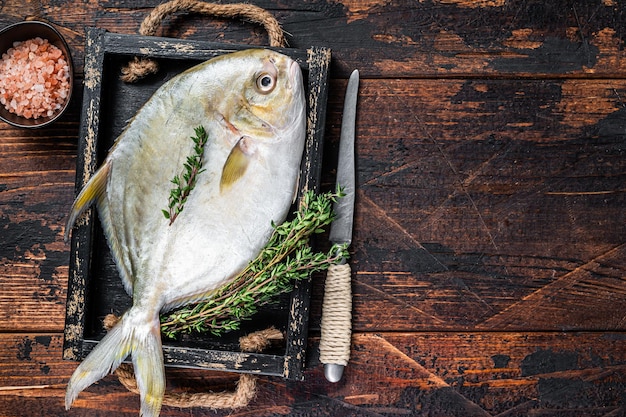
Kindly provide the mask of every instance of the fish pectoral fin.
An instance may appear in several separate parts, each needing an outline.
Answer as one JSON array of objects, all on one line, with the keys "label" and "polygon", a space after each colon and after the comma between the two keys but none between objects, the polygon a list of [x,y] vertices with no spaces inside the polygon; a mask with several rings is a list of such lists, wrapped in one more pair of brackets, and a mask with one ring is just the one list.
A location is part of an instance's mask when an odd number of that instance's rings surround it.
[{"label": "fish pectoral fin", "polygon": [[64,237],[66,243],[69,238],[69,233],[77,219],[86,209],[90,207],[93,202],[99,199],[104,195],[110,170],[110,163],[107,161],[99,168],[82,189],[76,198],[72,206],[66,225]]},{"label": "fish pectoral fin", "polygon": [[230,187],[245,174],[250,161],[251,157],[255,152],[255,147],[251,139],[247,136],[242,136],[237,143],[232,149],[224,165],[220,182],[220,191],[226,190]]}]

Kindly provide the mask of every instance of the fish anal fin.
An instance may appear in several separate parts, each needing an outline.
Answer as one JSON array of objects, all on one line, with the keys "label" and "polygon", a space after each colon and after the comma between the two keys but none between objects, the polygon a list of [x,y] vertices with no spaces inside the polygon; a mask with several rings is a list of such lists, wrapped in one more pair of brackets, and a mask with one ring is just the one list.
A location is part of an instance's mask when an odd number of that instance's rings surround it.
[{"label": "fish anal fin", "polygon": [[92,205],[94,201],[101,199],[105,192],[110,170],[110,162],[105,162],[94,174],[80,192],[73,203],[66,225],[64,238],[67,243],[69,238],[69,234],[77,219],[82,213]]},{"label": "fish anal fin", "polygon": [[237,143],[232,149],[224,165],[220,182],[220,191],[224,191],[228,189],[245,174],[250,161],[251,157],[256,151],[253,141],[247,136],[242,136]]}]

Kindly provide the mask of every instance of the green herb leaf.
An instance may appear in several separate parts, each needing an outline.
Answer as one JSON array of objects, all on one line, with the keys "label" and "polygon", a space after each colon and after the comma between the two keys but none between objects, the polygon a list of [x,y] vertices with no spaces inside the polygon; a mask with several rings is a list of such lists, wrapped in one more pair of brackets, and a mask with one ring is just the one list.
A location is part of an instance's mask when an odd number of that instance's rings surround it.
[{"label": "green herb leaf", "polygon": [[194,143],[194,154],[187,157],[186,161],[183,165],[182,180],[180,175],[175,175],[171,181],[176,186],[170,190],[168,206],[168,210],[162,210],[166,219],[169,219],[170,226],[182,211],[185,203],[189,195],[195,186],[198,174],[204,171],[202,168],[204,148],[208,139],[208,136],[203,126],[200,126],[194,129],[196,136],[191,138]]}]

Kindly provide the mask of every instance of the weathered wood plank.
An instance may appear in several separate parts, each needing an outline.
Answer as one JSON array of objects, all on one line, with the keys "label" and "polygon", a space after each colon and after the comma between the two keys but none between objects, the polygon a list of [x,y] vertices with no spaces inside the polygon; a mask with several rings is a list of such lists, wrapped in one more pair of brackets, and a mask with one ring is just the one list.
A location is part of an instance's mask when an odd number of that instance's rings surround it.
[{"label": "weathered wood plank", "polygon": [[[626,212],[623,122],[625,113],[626,81],[622,80],[524,80],[363,80],[360,94],[357,139],[359,189],[353,261],[355,265],[355,326],[357,330],[463,329],[480,324],[490,329],[570,329],[622,329],[625,316],[623,270],[620,245],[624,244]],[[27,331],[60,329],[69,249],[62,242],[63,226],[73,195],[75,144],[66,132],[76,132],[76,125],[60,126],[41,137],[10,137],[12,129],[0,130],[2,241],[0,252],[3,267],[0,311],[3,328]],[[564,314],[562,321],[531,313],[513,313],[513,307],[548,284],[558,287],[564,284],[587,287],[562,293],[557,313]],[[335,93],[330,96],[326,137],[328,142],[323,171],[328,188],[334,180],[335,155],[343,96]],[[314,323],[318,322],[320,297],[314,298]],[[607,281],[602,262],[611,262],[613,270]],[[342,91],[345,83],[333,80],[330,91]],[[392,316],[380,317],[380,309],[392,309]],[[614,309],[612,315],[602,315],[609,304]],[[502,316],[504,310],[518,318]]]},{"label": "weathered wood plank", "polygon": [[[626,414],[625,305],[625,113],[626,5],[616,1],[464,0],[400,1],[359,0],[290,2],[260,0],[254,2],[275,14],[290,34],[290,47],[324,46],[333,49],[323,177],[325,187],[332,187],[344,81],[353,68],[361,69],[362,83],[357,130],[359,190],[353,251],[355,327],[353,341],[352,360],[340,385],[325,382],[316,355],[317,339],[311,339],[305,382],[290,384],[264,377],[253,405],[240,411],[214,412],[163,407],[163,416],[215,415],[220,416],[405,416],[410,415],[609,416]],[[77,363],[60,360],[68,249],[62,242],[63,224],[73,196],[78,105],[61,122],[47,129],[26,132],[0,125],[0,416],[51,416],[138,415],[138,400],[111,377],[88,389],[68,413],[63,408],[64,385]],[[141,21],[160,0],[106,0],[97,2],[5,0],[0,6],[0,27],[35,15],[57,24],[71,46],[81,86],[84,55],[84,26],[88,24],[120,33],[136,34]],[[166,37],[265,45],[268,38],[262,29],[249,23],[181,15],[167,19],[160,34]],[[169,369],[169,387],[232,388],[233,377],[201,371]],[[312,311],[313,335],[318,324],[323,285],[314,282]]]},{"label": "weathered wood plank", "polygon": [[68,268],[68,248],[62,240],[65,217],[73,196],[74,170],[76,154],[75,137],[76,123],[62,122],[53,128],[37,131],[28,131],[0,128],[0,331],[49,331],[62,329]]},{"label": "weathered wood plank", "polygon": [[[354,0],[332,3],[322,0],[298,4],[262,0],[254,3],[273,13],[290,35],[288,39],[291,47],[305,49],[312,45],[330,47],[334,57],[334,74],[345,78],[353,68],[359,68],[365,77],[474,77],[479,76],[514,77],[610,77],[619,76],[626,61],[626,53],[622,47],[626,22],[623,4],[614,1],[572,2],[563,0],[550,2],[521,0],[482,2],[461,1],[399,2]],[[73,13],[63,13],[59,1],[47,0],[41,2],[41,16],[68,29],[68,36],[76,36],[77,61],[82,64],[81,38],[85,21],[93,22],[95,26],[123,33],[136,34],[141,22],[150,10],[161,2],[156,0],[110,0],[99,2],[72,2]],[[191,15],[178,14],[165,20],[160,36],[267,45],[267,37],[262,28],[248,23]],[[14,0],[4,7],[10,12],[0,22],[13,21],[24,13],[17,7],[10,7]]]},{"label": "weathered wood plank", "polygon": [[[450,416],[527,415],[559,415],[559,410],[568,410],[569,415],[603,415],[623,412],[625,408],[623,393],[626,388],[626,335],[622,333],[470,333],[448,334],[426,332],[410,333],[354,334],[353,339],[353,356],[341,384],[329,384],[324,379],[317,358],[313,358],[305,382],[286,385],[276,378],[260,378],[258,396],[246,409],[215,412],[216,416],[265,416],[288,415],[324,416],[421,415],[425,413]],[[0,335],[0,409],[6,417],[37,415],[37,407],[45,407],[47,416],[90,415],[104,409],[117,415],[137,415],[139,398],[127,392],[112,375],[82,393],[70,412],[66,413],[62,406],[65,384],[76,363],[61,361],[61,336],[53,334]],[[218,390],[231,389],[235,376],[221,373],[168,368],[168,389],[195,386],[194,391],[211,388]],[[165,406],[161,416],[189,416],[191,411]],[[197,408],[192,411],[196,415],[204,412]]]},{"label": "weathered wood plank", "polygon": [[[621,101],[626,85],[622,80],[578,81],[575,86],[568,81],[465,80],[366,80],[362,83],[357,134],[359,188],[354,242],[355,284],[354,299],[356,328],[362,330],[460,329],[478,326],[497,330],[621,329],[626,310],[623,249],[626,224],[626,200],[623,122],[625,111]],[[539,314],[521,303],[515,319],[490,319],[549,284],[568,291],[558,293],[561,304],[548,315]],[[337,121],[340,104],[331,99],[329,119]],[[392,308],[393,315],[381,317],[380,312]],[[337,137],[336,124],[327,137]]]},{"label": "weathered wood plank", "polygon": [[[413,367],[427,371],[432,376],[430,384],[443,388],[434,392],[422,392],[418,389],[408,390],[427,407],[437,407],[433,400],[440,394],[452,400],[448,407],[449,415],[463,415],[453,406],[462,403],[453,399],[457,396],[464,399],[469,410],[475,410],[474,405],[480,407],[488,416],[503,413],[507,415],[559,415],[559,410],[567,410],[566,415],[606,415],[612,412],[623,413],[625,409],[622,395],[626,385],[626,364],[624,356],[624,339],[622,335],[612,334],[497,333],[437,334],[428,333],[416,335],[384,334],[380,339],[376,336],[366,336],[377,340],[386,349],[398,355],[406,355],[406,361]],[[601,346],[604,353],[596,356],[595,351]],[[482,415],[475,411],[466,415]]]},{"label": "weathered wood plank", "polygon": [[[626,59],[625,52],[620,46],[624,41],[623,27],[626,19],[622,4],[602,2],[529,2],[521,0],[494,3],[491,7],[468,7],[468,2],[416,2],[349,1],[332,4],[320,0],[297,6],[270,1],[254,2],[275,14],[289,35],[290,46],[297,48],[306,48],[312,45],[330,47],[334,56],[334,74],[346,77],[352,68],[358,67],[364,76],[405,77],[473,77],[477,76],[580,77],[619,77]],[[44,1],[38,6],[27,7],[15,0],[4,2],[0,19],[2,26],[18,21],[27,16],[38,16],[60,26],[72,47],[78,73],[82,72],[84,24],[89,21],[95,26],[122,33],[135,34],[148,11],[161,2],[152,0],[112,0],[98,3],[74,1],[71,6],[54,1]],[[166,20],[159,34],[163,36],[212,41],[267,45],[267,36],[262,29],[249,23],[180,14]],[[61,12],[64,7],[72,7],[72,13]]]}]

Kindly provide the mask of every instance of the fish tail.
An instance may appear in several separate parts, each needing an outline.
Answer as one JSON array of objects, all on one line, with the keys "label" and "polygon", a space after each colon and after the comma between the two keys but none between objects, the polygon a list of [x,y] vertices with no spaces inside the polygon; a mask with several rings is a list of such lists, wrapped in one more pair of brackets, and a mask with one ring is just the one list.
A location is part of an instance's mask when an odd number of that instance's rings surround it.
[{"label": "fish tail", "polygon": [[147,417],[158,417],[162,404],[165,388],[165,375],[163,354],[160,336],[160,328],[158,320],[155,328],[151,329],[147,336],[138,347],[133,355],[133,363],[141,400],[140,416]]},{"label": "fish tail", "polygon": [[70,379],[66,391],[65,406],[68,410],[81,391],[115,370],[128,355],[132,355],[132,359],[141,400],[140,416],[147,417],[157,417],[160,412],[165,386],[165,374],[159,324],[157,319],[155,324],[135,326],[127,318],[128,312],[105,336],[77,368]]}]

